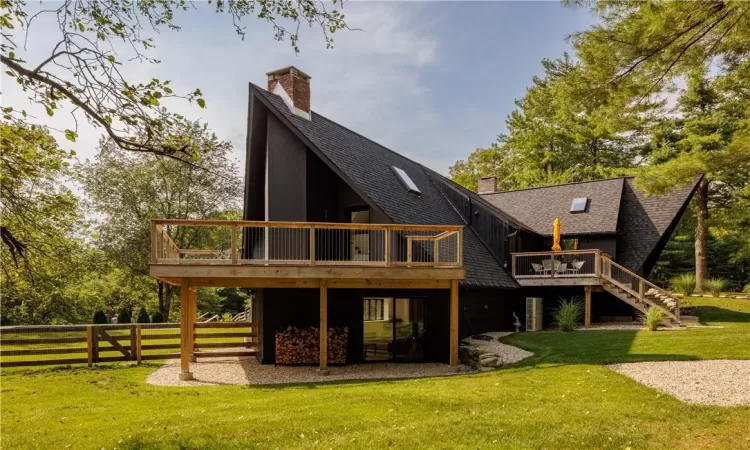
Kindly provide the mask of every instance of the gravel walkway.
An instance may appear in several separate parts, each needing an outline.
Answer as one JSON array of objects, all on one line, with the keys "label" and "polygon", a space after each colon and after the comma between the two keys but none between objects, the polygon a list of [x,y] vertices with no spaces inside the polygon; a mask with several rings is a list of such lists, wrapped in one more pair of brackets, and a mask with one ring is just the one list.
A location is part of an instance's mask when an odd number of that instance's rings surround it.
[{"label": "gravel walkway", "polygon": [[260,365],[255,358],[234,358],[201,359],[198,363],[190,363],[195,379],[191,381],[179,381],[180,364],[178,360],[167,361],[164,365],[148,376],[146,382],[153,385],[164,386],[248,385],[257,385],[299,383],[314,383],[341,380],[353,380],[411,378],[454,375],[473,371],[467,366],[451,367],[445,364],[421,363],[417,364],[397,363],[385,363],[355,364],[331,367],[329,375],[320,374],[314,366],[286,366]]},{"label": "gravel walkway", "polygon": [[528,357],[533,356],[533,353],[513,346],[502,343],[498,340],[513,333],[511,332],[488,332],[482,334],[493,338],[491,341],[471,338],[464,339],[464,341],[477,348],[480,353],[494,353],[499,355],[502,359],[502,364],[510,364],[518,362]]},{"label": "gravel walkway", "polygon": [[750,405],[750,360],[705,360],[703,361],[679,361],[631,363],[610,365],[609,368],[625,375],[645,385],[672,395],[682,401],[693,403],[724,406]]}]

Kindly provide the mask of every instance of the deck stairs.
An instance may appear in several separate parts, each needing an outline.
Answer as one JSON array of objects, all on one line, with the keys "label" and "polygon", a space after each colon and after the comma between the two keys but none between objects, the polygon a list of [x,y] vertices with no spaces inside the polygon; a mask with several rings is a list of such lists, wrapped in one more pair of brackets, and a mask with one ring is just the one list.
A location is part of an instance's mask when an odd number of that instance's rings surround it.
[{"label": "deck stairs", "polygon": [[602,256],[601,263],[601,286],[606,291],[644,313],[651,307],[659,308],[664,314],[665,318],[663,322],[665,326],[680,327],[680,305],[679,300],[668,292],[660,288],[639,275],[614,262],[609,258]]}]

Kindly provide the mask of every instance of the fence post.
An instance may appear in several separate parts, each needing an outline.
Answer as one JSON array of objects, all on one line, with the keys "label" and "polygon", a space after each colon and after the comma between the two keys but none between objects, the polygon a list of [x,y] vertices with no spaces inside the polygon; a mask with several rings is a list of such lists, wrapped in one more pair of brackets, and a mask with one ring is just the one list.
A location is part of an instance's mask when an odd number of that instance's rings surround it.
[{"label": "fence post", "polygon": [[142,357],[142,347],[141,349],[142,341],[142,328],[140,324],[139,324],[135,326],[136,338],[136,350],[135,348],[136,356],[136,360],[138,365],[142,364],[141,363]]},{"label": "fence post", "polygon": [[132,325],[129,327],[130,331],[130,360],[137,360],[137,354],[136,356],[137,346],[137,338],[136,325]]},{"label": "fence post", "polygon": [[639,294],[639,298],[640,302],[643,302],[644,301],[645,291],[645,285],[644,281],[639,279],[639,291],[638,289]]},{"label": "fence post", "polygon": [[92,326],[89,324],[86,328],[87,355],[88,363],[88,367],[92,367],[94,360],[94,335]]},{"label": "fence post", "polygon": [[99,362],[98,331],[95,326],[90,326],[91,330],[92,330],[91,337],[92,360],[95,363]]}]

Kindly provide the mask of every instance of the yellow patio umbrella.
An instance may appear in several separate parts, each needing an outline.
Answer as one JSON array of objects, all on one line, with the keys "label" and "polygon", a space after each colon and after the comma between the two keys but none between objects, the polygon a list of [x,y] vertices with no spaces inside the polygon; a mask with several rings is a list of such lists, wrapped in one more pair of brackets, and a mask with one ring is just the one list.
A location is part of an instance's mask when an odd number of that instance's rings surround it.
[{"label": "yellow patio umbrella", "polygon": [[558,216],[555,220],[553,224],[553,242],[552,251],[561,251],[562,249],[560,244],[561,238],[561,222]]}]

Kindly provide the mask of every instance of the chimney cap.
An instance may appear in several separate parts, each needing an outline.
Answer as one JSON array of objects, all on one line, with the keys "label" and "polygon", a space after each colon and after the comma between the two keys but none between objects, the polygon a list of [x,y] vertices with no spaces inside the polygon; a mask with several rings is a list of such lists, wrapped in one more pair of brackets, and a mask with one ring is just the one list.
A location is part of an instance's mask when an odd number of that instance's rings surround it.
[{"label": "chimney cap", "polygon": [[285,75],[289,73],[295,74],[295,73],[305,79],[311,79],[311,77],[300,70],[294,66],[287,66],[282,68],[265,73],[268,76]]}]

